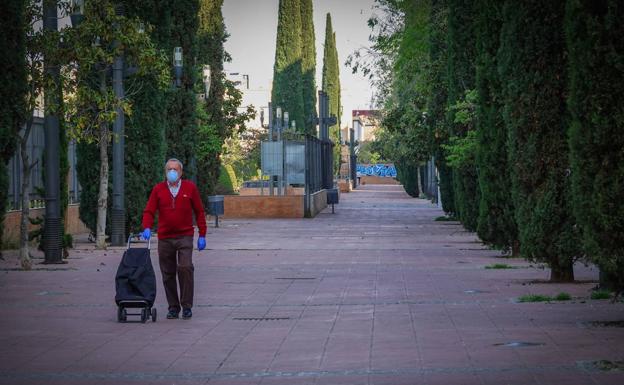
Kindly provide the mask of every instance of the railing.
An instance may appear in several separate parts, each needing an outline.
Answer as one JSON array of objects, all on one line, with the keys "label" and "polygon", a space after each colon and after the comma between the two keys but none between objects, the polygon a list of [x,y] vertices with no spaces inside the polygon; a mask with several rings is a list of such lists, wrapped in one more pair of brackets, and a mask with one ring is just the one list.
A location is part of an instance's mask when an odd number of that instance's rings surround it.
[{"label": "railing", "polygon": [[[45,144],[44,139],[43,118],[34,116],[33,121],[33,126],[26,145],[28,156],[30,161],[35,163],[31,171],[29,193],[31,200],[31,208],[40,208],[45,207],[45,197],[41,196],[39,192],[44,190],[43,175],[43,155]],[[10,160],[7,167],[9,183],[7,201],[8,199],[7,210],[9,211],[21,209],[22,167],[22,160],[19,148]],[[68,147],[69,173],[68,177],[69,189],[69,203],[71,204],[79,202],[81,188],[78,182],[76,171],[76,148],[75,143],[71,142]]]}]

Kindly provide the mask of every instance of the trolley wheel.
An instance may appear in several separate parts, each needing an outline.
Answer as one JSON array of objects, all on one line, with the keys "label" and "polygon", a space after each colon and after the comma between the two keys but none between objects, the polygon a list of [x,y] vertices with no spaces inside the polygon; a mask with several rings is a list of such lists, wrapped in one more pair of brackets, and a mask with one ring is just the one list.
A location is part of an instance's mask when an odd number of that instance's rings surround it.
[{"label": "trolley wheel", "polygon": [[120,307],[118,307],[117,312],[117,320],[118,322],[122,322],[122,308]]},{"label": "trolley wheel", "polygon": [[127,311],[125,308],[119,307],[118,310],[118,321],[121,322],[126,322],[127,320]]},{"label": "trolley wheel", "polygon": [[151,314],[152,322],[156,322],[157,318],[157,310],[156,308],[152,308],[151,310]]},{"label": "trolley wheel", "polygon": [[148,315],[148,309],[146,308],[142,308],[141,311],[141,322],[144,323],[147,321]]}]

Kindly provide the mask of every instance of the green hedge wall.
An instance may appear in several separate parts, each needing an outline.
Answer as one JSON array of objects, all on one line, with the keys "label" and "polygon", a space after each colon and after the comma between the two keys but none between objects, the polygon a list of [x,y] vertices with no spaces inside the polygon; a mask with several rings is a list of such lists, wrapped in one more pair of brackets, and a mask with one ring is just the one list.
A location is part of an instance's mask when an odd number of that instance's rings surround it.
[{"label": "green hedge wall", "polygon": [[483,241],[496,248],[507,250],[512,249],[513,254],[517,254],[519,245],[514,213],[514,207],[511,195],[511,185],[507,149],[507,132],[503,118],[502,84],[498,74],[496,55],[500,45],[500,32],[503,24],[502,13],[502,3],[497,0],[478,0],[476,4],[477,61],[476,70],[476,83],[479,102],[477,108],[477,164],[479,171],[480,200],[477,227],[477,233]]},{"label": "green hedge wall", "polygon": [[624,109],[621,99],[624,88],[624,74],[622,70],[624,63],[624,3],[617,0],[571,0],[567,2],[566,23],[567,44],[569,55],[569,92],[568,103],[572,117],[569,132],[571,154],[574,207],[577,219],[582,232],[585,251],[599,266],[608,285],[618,291],[624,290],[624,150]]},{"label": "green hedge wall", "polygon": [[509,134],[508,149],[510,158],[512,186],[519,235],[521,255],[530,260],[547,263],[551,269],[551,281],[570,281],[574,279],[573,260],[581,254],[570,201],[569,190],[570,185],[567,136],[566,81],[567,55],[563,25],[565,9],[563,2],[555,1],[527,0],[520,2],[509,0],[504,5],[501,44],[498,57],[501,81],[504,86],[505,103],[504,112],[505,121]]}]

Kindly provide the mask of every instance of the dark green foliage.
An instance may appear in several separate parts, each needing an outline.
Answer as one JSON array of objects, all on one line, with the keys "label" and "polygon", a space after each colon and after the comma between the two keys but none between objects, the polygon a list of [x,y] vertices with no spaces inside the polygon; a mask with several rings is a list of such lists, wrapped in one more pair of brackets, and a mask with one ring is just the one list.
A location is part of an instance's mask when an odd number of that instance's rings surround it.
[{"label": "dark green foliage", "polygon": [[447,81],[447,22],[448,6],[446,0],[431,0],[430,34],[430,81],[431,87],[427,100],[427,106],[431,148],[434,155],[439,174],[440,197],[443,209],[448,214],[454,215],[456,211],[452,180],[452,171],[446,163],[446,154],[441,146],[448,143],[449,132],[446,127]]},{"label": "dark green foliage", "polygon": [[[197,120],[195,115],[197,99],[194,89],[198,78],[198,70],[195,64],[195,59],[198,54],[197,36],[199,24],[198,13],[200,4],[198,0],[185,0],[173,2],[167,2],[171,15],[171,34],[168,40],[170,45],[182,47],[183,55],[183,64],[182,85],[178,88],[171,92],[168,107],[168,125],[165,136],[167,145],[166,158],[174,157],[182,161],[185,166],[184,170],[186,178],[192,178],[196,175],[195,158],[195,146],[197,138]],[[172,58],[173,52],[171,47],[167,53]],[[162,48],[166,50],[167,44],[163,44]]]},{"label": "dark green foliage", "polygon": [[233,194],[235,190],[236,184],[236,175],[231,165],[221,165],[220,170],[218,182],[215,192],[217,194]]},{"label": "dark green foliage", "polygon": [[26,96],[27,90],[27,79],[25,43],[25,35],[26,27],[24,18],[25,0],[9,0],[3,3],[0,15],[0,53],[0,64],[2,69],[0,93],[0,251],[2,247],[3,224],[7,201],[8,177],[7,163],[14,154],[17,144],[17,134],[27,118]]},{"label": "dark green foliage", "polygon": [[198,62],[202,65],[210,65],[211,75],[209,97],[198,106],[199,125],[198,130],[198,141],[200,145],[197,152],[197,160],[199,172],[197,181],[201,196],[206,200],[208,195],[214,195],[220,173],[221,159],[220,161],[221,148],[224,141],[231,133],[226,121],[223,110],[225,90],[223,63],[228,58],[223,46],[227,36],[221,10],[222,0],[201,0],[199,14],[198,43]]},{"label": "dark green foliage", "polygon": [[607,290],[595,290],[597,291],[592,291],[591,294],[590,298],[594,300],[607,299],[611,299],[611,292]]},{"label": "dark green foliage", "polygon": [[[447,87],[448,107],[454,106],[462,100],[467,92],[474,88],[475,78],[475,60],[476,56],[475,31],[473,22],[474,14],[474,2],[463,0],[448,0],[448,53],[447,64],[448,68]],[[453,169],[453,190],[457,215],[466,229],[474,232],[477,226],[479,197],[479,190],[475,163],[472,159],[469,163],[463,163]],[[451,136],[464,137],[468,131],[474,129],[474,122],[457,119],[457,113],[455,109],[449,109],[447,116],[447,125]]]},{"label": "dark green foliage", "polygon": [[[25,42],[26,25],[25,16],[25,0],[8,0],[1,5],[3,9],[0,13],[0,48],[3,52],[0,56],[0,63],[2,70],[2,86],[0,92],[0,161],[6,163],[11,159],[17,146],[17,134],[28,117],[26,101],[27,87],[26,47]],[[1,189],[0,196],[2,200],[6,199],[5,189]]]},{"label": "dark green foliage", "polygon": [[569,130],[569,140],[571,155],[574,212],[582,232],[585,251],[599,266],[607,280],[606,285],[619,292],[624,291],[624,134],[624,110],[621,98],[624,87],[624,73],[622,69],[624,62],[624,3],[616,0],[571,0],[567,2],[566,23],[566,32],[569,55],[569,92],[568,103],[572,119]]},{"label": "dark green foliage", "polygon": [[[175,2],[164,0],[147,0],[139,2],[125,0],[127,14],[140,17],[152,26],[151,37],[157,47],[164,52],[172,64],[174,47],[182,47],[183,57],[183,70],[180,87],[164,91],[158,91],[156,97],[151,101],[147,98],[148,92],[157,92],[150,87],[144,88],[145,96],[138,95],[137,99],[142,99],[142,106],[146,111],[141,118],[137,119],[137,123],[146,118],[147,111],[159,111],[157,117],[151,122],[158,122],[160,127],[165,129],[165,140],[166,146],[164,158],[159,158],[158,164],[152,164],[154,174],[150,170],[150,176],[162,171],[165,158],[174,157],[181,160],[184,165],[185,177],[190,178],[196,176],[196,171],[193,166],[194,153],[197,131],[197,120],[195,116],[196,97],[194,90],[199,74],[195,61],[198,56],[197,31],[199,24],[198,14],[199,8],[199,0],[180,0]],[[158,134],[151,140],[161,140],[162,136]],[[173,66],[171,67],[171,76],[174,80]],[[146,83],[150,83],[150,79],[145,79]],[[164,120],[155,120],[163,116]],[[160,131],[155,127],[153,132]],[[144,120],[141,124],[149,124]],[[153,159],[145,159],[146,163]]]},{"label": "dark green foliage", "polygon": [[185,178],[192,178],[197,174],[193,164],[197,134],[196,101],[196,97],[193,89],[180,89],[173,92],[169,93],[167,114],[168,118],[168,123],[165,136],[167,145],[165,158],[178,158],[184,165]]},{"label": "dark green foliage", "polygon": [[[154,78],[146,75],[141,77],[133,76],[131,81],[134,86],[130,97],[132,101],[132,115],[125,118],[125,197],[126,227],[127,233],[141,231],[142,213],[152,188],[158,182],[162,180],[167,144],[165,140],[165,129],[171,125],[169,117],[178,118],[178,110],[171,115],[167,113],[168,105],[174,99],[171,92],[159,89]],[[97,144],[77,143],[77,175],[82,188],[79,213],[80,218],[94,235],[96,230],[99,171],[100,164]],[[158,44],[160,48],[172,48],[165,51],[171,57],[174,44],[165,39],[165,33],[171,29],[172,12],[164,1],[150,0],[139,2],[126,1],[125,13],[129,17],[139,17],[153,27],[152,37]],[[110,224],[112,199],[109,199],[106,230],[110,234]],[[113,165],[109,153],[109,162],[111,169],[109,181],[109,198],[112,194],[112,171]]]},{"label": "dark green foliage", "polygon": [[164,179],[165,149],[166,149],[165,130],[167,120],[165,108],[166,96],[155,86],[153,81],[146,77],[140,81],[143,85],[141,91],[133,96],[133,114],[125,119],[125,133],[127,137],[125,143],[125,193],[126,227],[128,233],[135,233],[142,230],[141,225],[143,210],[153,186]]},{"label": "dark green foliage", "polygon": [[330,116],[336,116],[337,120],[337,124],[329,127],[330,139],[335,143],[334,150],[334,172],[337,173],[340,166],[340,130],[341,110],[340,91],[339,66],[335,33],[332,26],[331,15],[328,13],[326,17],[326,23],[322,80],[322,90],[327,93],[329,100],[329,112]]},{"label": "dark green foliage", "polygon": [[301,17],[302,27],[301,32],[302,54],[302,87],[304,119],[304,124],[297,122],[297,129],[312,135],[316,135],[316,125],[315,120],[317,117],[316,107],[317,101],[317,95],[315,78],[316,76],[316,55],[315,34],[313,20],[313,0],[301,0]]},{"label": "dark green foliage", "polygon": [[[80,195],[79,217],[91,232],[94,236],[96,233],[97,211],[97,206],[99,186],[99,176],[100,168],[99,151],[96,143],[77,142],[76,147],[76,152],[77,160],[76,169],[78,180],[82,189]],[[111,205],[109,205],[106,228],[107,234],[110,234]],[[112,172],[109,179],[109,194],[112,194]]]},{"label": "dark green foliage", "polygon": [[[4,219],[7,208],[8,195],[7,192],[9,183],[8,178],[8,174],[7,165],[4,161],[0,161],[0,234],[4,234]],[[3,244],[2,240],[4,235],[0,235],[0,257],[2,254]]]},{"label": "dark green foliage", "polygon": [[513,269],[516,267],[506,264],[497,263],[495,264],[485,266],[485,269]]},{"label": "dark green foliage", "polygon": [[426,121],[426,97],[427,91],[430,87],[427,83],[428,78],[429,32],[428,28],[430,12],[429,1],[417,0],[402,5],[405,15],[405,26],[400,41],[394,67],[394,79],[392,89],[392,96],[386,103],[382,126],[387,129],[376,133],[376,140],[382,144],[382,155],[393,161],[397,167],[398,176],[408,194],[417,198],[422,192],[419,188],[418,179],[420,166],[427,161],[431,154],[431,150],[428,144],[429,128]]},{"label": "dark green foliage", "polygon": [[507,133],[503,118],[502,85],[498,75],[496,56],[500,43],[500,31],[502,27],[502,3],[497,0],[478,0],[476,4],[477,61],[476,70],[476,88],[478,93],[477,118],[477,144],[476,164],[479,169],[478,178],[480,189],[479,215],[478,219],[477,232],[481,240],[496,248],[505,250],[514,249],[514,254],[517,253],[517,230],[515,222],[513,203],[511,197],[511,182],[509,172],[507,149]]},{"label": "dark green foliage", "polygon": [[518,298],[518,302],[549,302],[553,300],[553,298],[547,295],[535,294],[528,294],[530,295],[525,295]]},{"label": "dark green foliage", "polygon": [[397,171],[397,180],[401,182],[406,192],[411,196],[416,198],[419,197],[420,193],[418,186],[418,179],[417,181],[418,171],[417,166],[412,165],[410,164],[404,165],[400,163],[394,163]]},{"label": "dark green foliage", "polygon": [[302,54],[301,37],[302,25],[300,5],[300,0],[280,0],[277,32],[275,60],[271,100],[274,107],[281,107],[283,111],[289,112],[289,121],[296,121],[297,127],[304,127],[304,99],[302,91],[303,80],[302,75]]},{"label": "dark green foliage", "polygon": [[566,138],[567,121],[565,97],[567,83],[565,73],[567,55],[563,30],[564,2],[546,2],[538,0],[514,1],[505,1],[503,13],[504,22],[498,58],[501,80],[504,85],[504,116],[509,135],[508,146],[512,183],[512,189],[519,235],[521,255],[529,260],[547,263],[551,269],[551,281],[570,281],[574,279],[572,262],[580,255],[578,234],[576,233],[570,205],[569,192],[568,148]]}]

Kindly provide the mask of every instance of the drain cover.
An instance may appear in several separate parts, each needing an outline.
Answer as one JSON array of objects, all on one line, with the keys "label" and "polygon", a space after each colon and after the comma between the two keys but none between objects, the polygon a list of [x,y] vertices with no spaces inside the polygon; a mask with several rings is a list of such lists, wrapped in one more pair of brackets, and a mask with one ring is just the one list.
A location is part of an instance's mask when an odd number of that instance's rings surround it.
[{"label": "drain cover", "polygon": [[291,318],[289,317],[236,317],[232,319],[234,320],[247,321],[271,321],[284,320],[288,320]]},{"label": "drain cover", "polygon": [[274,279],[283,280],[312,280],[317,279],[314,277],[279,277]]},{"label": "drain cover", "polygon": [[510,342],[494,344],[494,346],[516,347],[525,347],[538,346],[542,346],[546,344],[544,343],[529,342],[517,341],[514,341]]}]

